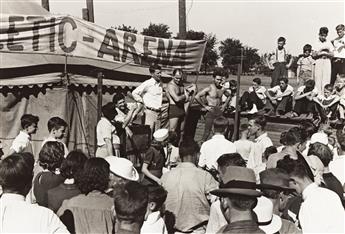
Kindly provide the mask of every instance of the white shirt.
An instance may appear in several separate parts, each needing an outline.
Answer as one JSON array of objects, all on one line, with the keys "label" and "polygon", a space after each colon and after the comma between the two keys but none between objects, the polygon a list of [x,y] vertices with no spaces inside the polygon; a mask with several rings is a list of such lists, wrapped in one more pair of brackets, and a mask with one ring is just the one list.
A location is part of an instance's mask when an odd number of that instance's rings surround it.
[{"label": "white shirt", "polygon": [[345,221],[345,212],[339,197],[336,193],[328,189],[318,187],[314,182],[305,188],[302,193],[303,201],[299,213],[299,219],[303,234],[304,233],[344,233],[345,229],[344,227]]},{"label": "white shirt", "polygon": [[261,165],[262,163],[262,156],[266,148],[273,145],[273,144],[267,133],[264,133],[254,140],[254,144],[248,158],[247,167],[253,169],[256,167]]},{"label": "white shirt", "polygon": [[320,41],[320,40],[316,40],[318,41],[313,45],[313,51],[319,52],[322,51],[332,52],[334,49],[333,45],[327,40],[323,42]]},{"label": "white shirt", "polygon": [[242,139],[235,141],[234,143],[236,147],[237,153],[239,153],[242,157],[244,159],[247,161],[249,157],[249,155],[251,151],[254,146],[254,143],[252,141],[248,140],[240,140]]},{"label": "white shirt", "polygon": [[40,206],[26,202],[24,196],[17,194],[4,193],[0,199],[0,233],[69,233],[65,226],[56,215],[50,209]]},{"label": "white shirt", "polygon": [[161,108],[162,104],[162,95],[163,91],[159,81],[158,83],[154,78],[150,78],[137,87],[132,93],[132,95],[135,101],[143,103],[146,107],[157,109]]},{"label": "white shirt", "polygon": [[218,232],[223,226],[228,224],[228,223],[224,216],[222,211],[221,210],[221,205],[219,200],[218,200],[213,203],[212,204],[210,210],[210,215],[208,223],[206,229],[206,233],[209,234],[213,234]]},{"label": "white shirt", "polygon": [[330,162],[329,167],[330,170],[333,174],[341,183],[343,186],[345,183],[345,155],[342,155],[335,158]]},{"label": "white shirt", "polygon": [[[298,93],[303,94],[304,93],[304,89],[307,87],[305,85],[301,85],[303,86],[300,86],[297,90]],[[314,88],[311,92],[313,93],[311,94],[315,94],[318,95],[319,92],[317,88],[315,86]]]},{"label": "white shirt", "polygon": [[42,143],[41,147],[43,147],[46,142],[53,142],[51,141],[56,142],[54,141],[62,143],[64,148],[64,157],[66,158],[69,152],[67,147],[65,143],[58,139],[54,138],[50,136],[46,138],[45,138]]},{"label": "white shirt", "polygon": [[26,132],[22,131],[19,132],[19,133],[13,141],[11,146],[10,149],[13,149],[16,153],[27,152],[33,153],[32,142],[31,143],[31,138]]},{"label": "white shirt", "polygon": [[151,213],[144,222],[141,228],[140,233],[145,233],[152,234],[150,233],[163,234],[168,234],[165,224],[165,223],[160,214],[160,211],[156,211],[156,212]]},{"label": "white shirt", "polygon": [[[291,85],[287,85],[287,86],[283,93],[279,85],[273,87],[267,90],[270,91],[274,93],[274,96],[278,96],[279,94],[279,96],[283,95],[284,96],[288,96],[293,95],[294,91],[293,87]],[[282,100],[282,97],[281,97],[276,100]]]},{"label": "white shirt", "polygon": [[345,36],[341,37],[343,38],[337,38],[333,41],[334,49],[334,57],[339,58],[345,58]]},{"label": "white shirt", "polygon": [[101,117],[100,121],[98,123],[96,128],[97,136],[97,146],[102,146],[106,144],[104,140],[105,139],[107,138],[113,140],[113,136],[116,135],[116,130],[109,120],[104,117]]},{"label": "white shirt", "polygon": [[217,159],[224,154],[229,153],[233,153],[237,152],[235,144],[225,139],[224,135],[220,134],[215,134],[212,138],[205,142],[201,145],[199,161],[198,165],[199,167],[203,167],[206,165],[208,169],[217,169],[218,165],[217,164]]},{"label": "white shirt", "polygon": [[249,93],[250,93],[255,91],[257,96],[262,100],[265,100],[266,98],[266,93],[265,95],[266,89],[264,86],[260,86],[257,88],[255,88],[252,86],[248,88]]}]

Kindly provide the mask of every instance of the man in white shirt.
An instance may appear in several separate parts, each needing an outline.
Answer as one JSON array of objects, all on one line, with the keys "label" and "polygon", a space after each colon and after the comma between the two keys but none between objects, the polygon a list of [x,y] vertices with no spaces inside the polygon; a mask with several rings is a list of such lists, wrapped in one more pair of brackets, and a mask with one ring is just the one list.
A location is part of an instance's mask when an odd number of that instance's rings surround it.
[{"label": "man in white shirt", "polygon": [[20,153],[16,153],[4,159],[0,164],[0,177],[3,193],[0,199],[0,233],[69,233],[65,226],[55,214],[50,210],[44,207],[32,204],[25,201],[25,197],[31,188],[32,184],[34,160],[33,156],[27,153],[23,155]]},{"label": "man in white shirt", "polygon": [[264,107],[264,106],[266,102],[266,88],[263,86],[261,86],[261,79],[259,78],[254,78],[252,84],[253,85],[249,87],[248,91],[244,92],[240,100],[241,110],[241,111],[245,111],[249,110],[249,112],[247,113],[253,114],[257,112]]},{"label": "man in white shirt", "polygon": [[275,86],[272,88],[268,89],[266,93],[267,99],[266,105],[265,105],[264,109],[268,114],[277,115],[283,115],[292,110],[292,106],[293,98],[292,98],[294,91],[292,86],[288,84],[288,78],[280,78],[279,81],[279,85]]},{"label": "man in white shirt", "polygon": [[339,145],[338,152],[338,157],[334,157],[332,161],[330,162],[329,167],[329,168],[331,172],[341,183],[344,189],[345,187],[345,133],[340,131],[338,131],[337,134],[337,140]]},{"label": "man in white shirt", "polygon": [[248,158],[247,167],[253,169],[254,169],[262,164],[262,156],[266,148],[273,145],[272,141],[271,140],[268,136],[267,132],[265,132],[265,127],[267,122],[265,117],[263,116],[258,116],[249,121],[249,127],[250,135],[255,136],[254,144]]},{"label": "man in white shirt", "polygon": [[278,167],[284,169],[289,174],[290,180],[290,187],[296,190],[296,192],[302,195],[303,202],[302,202],[299,213],[299,219],[301,228],[303,233],[344,233],[345,229],[344,227],[345,223],[345,212],[340,199],[336,193],[328,189],[320,187],[309,178],[304,164],[300,161],[291,159],[286,157],[278,162]]},{"label": "man in white shirt", "polygon": [[219,117],[214,120],[213,124],[214,136],[210,139],[201,145],[199,161],[198,166],[207,170],[217,170],[218,166],[217,163],[217,159],[224,154],[231,153],[236,153],[236,148],[235,144],[225,139],[224,133],[226,132],[228,125],[228,120],[224,117]]},{"label": "man in white shirt", "polygon": [[339,74],[345,75],[345,28],[344,24],[339,24],[336,28],[337,33],[338,37],[332,41],[334,48],[334,57],[332,62],[331,83],[333,85],[335,84],[338,73]]},{"label": "man in white shirt", "polygon": [[161,111],[162,103],[162,99],[163,91],[161,81],[161,67],[156,64],[151,66],[150,66],[149,70],[152,77],[144,82],[140,85],[132,92],[132,96],[137,103],[139,109],[144,106],[145,118],[145,125],[149,125],[152,133],[160,127],[160,124],[158,120],[159,115]]},{"label": "man in white shirt", "polygon": [[316,114],[315,111],[315,104],[313,100],[318,94],[318,90],[315,87],[315,81],[311,79],[305,81],[304,85],[300,86],[297,91],[295,97],[295,105],[293,111],[293,117],[296,117],[304,114],[306,118],[311,118]]}]

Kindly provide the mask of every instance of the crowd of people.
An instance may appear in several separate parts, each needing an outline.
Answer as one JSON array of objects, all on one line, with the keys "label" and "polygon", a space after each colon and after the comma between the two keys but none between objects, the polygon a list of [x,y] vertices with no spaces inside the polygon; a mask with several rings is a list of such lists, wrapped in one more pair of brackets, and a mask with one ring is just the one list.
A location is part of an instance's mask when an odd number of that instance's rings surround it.
[{"label": "crowd of people", "polygon": [[[299,67],[297,77],[302,82],[296,93],[286,77],[289,56],[284,47],[285,39],[279,37],[276,52],[270,61],[273,71],[271,88],[266,89],[259,78],[254,78],[252,86],[236,101],[237,82],[233,80],[226,81],[227,73],[220,68],[214,71],[212,84],[198,92],[195,84],[185,84],[186,73],[181,69],[174,69],[169,84],[162,84],[161,67],[154,63],[149,69],[151,76],[128,95],[136,102],[127,103],[127,97],[120,93],[115,94],[112,101],[102,106],[102,117],[96,125],[97,148],[94,157],[88,157],[80,150],[69,150],[63,140],[68,130],[67,122],[59,117],[51,117],[47,124],[49,135],[43,142],[38,155],[34,155],[31,139],[37,130],[39,117],[31,114],[24,114],[21,119],[21,130],[0,162],[0,233],[160,233],[345,233],[345,139],[344,116],[345,105],[344,52],[344,24],[336,27],[339,37],[326,47],[327,30],[321,27],[318,46],[304,45],[304,55],[298,60]],[[125,140],[133,137],[132,126],[142,113],[145,118],[144,123],[150,130],[150,143],[139,159],[140,167],[127,158]],[[185,134],[186,119],[193,101],[198,102],[205,113],[205,123],[202,141],[198,143]],[[294,118],[300,116],[300,124],[280,134],[280,147],[274,146],[266,130],[267,116],[282,115]],[[237,108],[252,114],[248,122],[240,125],[240,138],[233,142],[229,139],[229,113]],[[333,72],[329,69],[333,57]]]}]

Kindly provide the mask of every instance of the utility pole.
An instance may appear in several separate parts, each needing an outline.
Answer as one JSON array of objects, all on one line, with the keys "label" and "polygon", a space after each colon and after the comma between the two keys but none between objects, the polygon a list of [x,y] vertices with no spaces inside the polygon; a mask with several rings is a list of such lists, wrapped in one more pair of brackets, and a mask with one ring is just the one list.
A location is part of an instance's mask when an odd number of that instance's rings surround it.
[{"label": "utility pole", "polygon": [[186,39],[186,1],[184,0],[179,0],[179,6],[178,4],[179,10],[179,39]]},{"label": "utility pole", "polygon": [[86,4],[87,8],[83,8],[82,11],[83,19],[88,21],[90,22],[94,22],[94,13],[93,0],[86,0]]},{"label": "utility pole", "polygon": [[43,8],[45,8],[48,12],[49,10],[49,0],[41,0],[41,4]]}]

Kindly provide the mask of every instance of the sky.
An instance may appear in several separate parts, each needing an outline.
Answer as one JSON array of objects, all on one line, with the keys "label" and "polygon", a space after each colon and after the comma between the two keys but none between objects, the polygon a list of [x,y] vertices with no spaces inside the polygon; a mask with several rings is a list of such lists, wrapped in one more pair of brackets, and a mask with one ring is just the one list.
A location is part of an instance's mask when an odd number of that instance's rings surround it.
[{"label": "sky", "polygon": [[[284,36],[287,40],[286,49],[294,55],[301,54],[303,45],[316,43],[318,36],[319,27],[325,26],[329,28],[329,39],[334,39],[336,35],[335,26],[345,22],[345,0],[265,0],[186,0],[187,22],[187,30],[202,31],[215,34],[219,42],[229,37],[238,39],[245,45],[257,48],[261,54],[275,50],[277,37]],[[178,31],[178,0],[94,0],[95,23],[107,28],[124,24],[136,28],[140,32],[151,23],[166,23],[175,36]],[[65,14],[82,17],[82,8],[86,8],[86,0],[50,0],[50,11],[54,13]]]}]

